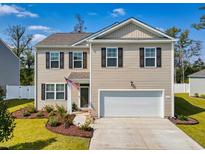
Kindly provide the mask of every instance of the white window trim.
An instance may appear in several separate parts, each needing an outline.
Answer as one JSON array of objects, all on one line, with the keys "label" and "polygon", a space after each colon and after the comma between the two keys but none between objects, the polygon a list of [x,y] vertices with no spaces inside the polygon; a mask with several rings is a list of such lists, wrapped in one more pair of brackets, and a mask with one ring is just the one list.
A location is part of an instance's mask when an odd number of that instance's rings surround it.
[{"label": "white window trim", "polygon": [[[156,47],[145,47],[144,50],[144,67],[147,68],[156,68],[157,66],[157,56]],[[155,49],[155,57],[146,57],[146,49]],[[149,58],[155,58],[155,66],[146,66],[146,59]]]},{"label": "white window trim", "polygon": [[[118,47],[107,47],[106,50],[106,68],[118,68]],[[117,51],[116,57],[108,57],[107,54],[107,49],[111,49],[109,48],[114,49],[112,48],[116,49],[116,53]],[[116,66],[108,66],[107,64],[107,60],[110,58],[116,58],[117,59],[116,64]]]},{"label": "white window trim", "polygon": [[[72,56],[73,60],[72,62],[73,68],[74,69],[83,69],[83,51],[74,51],[73,54],[73,58]],[[82,55],[82,59],[81,60],[74,60],[74,54],[77,53],[81,53]],[[76,61],[81,61],[82,65],[81,64],[81,68],[75,68],[74,66],[74,62]]]},{"label": "white window trim", "polygon": [[[50,52],[50,58],[49,56],[50,60],[50,69],[60,69],[60,52],[55,51],[51,51],[53,52]],[[52,68],[51,63],[53,61],[58,61],[56,60],[51,60],[51,53],[57,53],[59,55],[58,62],[58,68]]]},{"label": "white window trim", "polygon": [[[58,100],[56,101],[65,100],[65,94],[66,96],[65,91],[65,83],[46,83],[45,86],[45,100],[50,100],[55,101]],[[62,99],[56,99],[56,93],[58,92],[64,92],[64,98]],[[64,85],[64,91],[56,91],[56,86],[57,84],[61,84]],[[54,91],[47,91],[46,88],[46,86],[49,84],[53,84],[54,86]],[[55,92],[54,93],[54,99],[47,99],[47,92]]]}]

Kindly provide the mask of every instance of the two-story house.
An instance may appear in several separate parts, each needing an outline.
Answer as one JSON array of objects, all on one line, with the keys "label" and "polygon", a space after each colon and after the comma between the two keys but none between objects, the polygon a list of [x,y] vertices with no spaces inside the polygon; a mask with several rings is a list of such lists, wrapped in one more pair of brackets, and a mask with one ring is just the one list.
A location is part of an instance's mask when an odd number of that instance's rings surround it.
[{"label": "two-story house", "polygon": [[[174,39],[162,32],[134,18],[130,18],[126,20],[109,26],[95,33],[58,33],[51,35],[36,45],[36,73],[35,77],[36,89],[36,93],[35,104],[37,109],[41,109],[46,105],[63,105],[70,111],[71,102],[77,104],[81,110],[92,109],[98,117],[159,117],[174,116],[174,95],[173,91],[174,51]],[[79,89],[71,86],[66,86],[65,77],[81,85]]]}]

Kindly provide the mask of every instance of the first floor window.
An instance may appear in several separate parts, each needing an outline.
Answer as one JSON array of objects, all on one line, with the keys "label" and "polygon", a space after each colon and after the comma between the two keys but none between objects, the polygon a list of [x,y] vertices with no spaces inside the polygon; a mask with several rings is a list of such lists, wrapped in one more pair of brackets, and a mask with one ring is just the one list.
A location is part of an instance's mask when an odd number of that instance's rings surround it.
[{"label": "first floor window", "polygon": [[156,67],[156,49],[154,48],[145,48],[144,52],[146,53],[144,53],[145,57],[145,67]]},{"label": "first floor window", "polygon": [[65,97],[65,85],[63,84],[46,84],[46,88],[45,92],[46,96],[46,99],[54,99],[52,100],[64,99]]},{"label": "first floor window", "polygon": [[107,48],[106,53],[106,61],[107,67],[117,67],[118,59],[118,53],[117,48]]},{"label": "first floor window", "polygon": [[60,64],[60,53],[58,52],[51,52],[50,54],[50,58],[51,68],[59,68]]},{"label": "first floor window", "polygon": [[74,68],[83,68],[83,52],[74,52],[73,55],[73,64]]}]

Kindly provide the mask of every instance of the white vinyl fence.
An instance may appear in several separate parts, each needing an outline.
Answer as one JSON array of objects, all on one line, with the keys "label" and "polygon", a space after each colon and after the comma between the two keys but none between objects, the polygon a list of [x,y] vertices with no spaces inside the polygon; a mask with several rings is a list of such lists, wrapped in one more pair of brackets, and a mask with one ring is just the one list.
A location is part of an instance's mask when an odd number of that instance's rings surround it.
[{"label": "white vinyl fence", "polygon": [[7,85],[6,88],[6,99],[34,99],[34,86],[15,86]]},{"label": "white vinyl fence", "polygon": [[190,89],[190,88],[189,84],[174,84],[174,93],[189,93]]}]

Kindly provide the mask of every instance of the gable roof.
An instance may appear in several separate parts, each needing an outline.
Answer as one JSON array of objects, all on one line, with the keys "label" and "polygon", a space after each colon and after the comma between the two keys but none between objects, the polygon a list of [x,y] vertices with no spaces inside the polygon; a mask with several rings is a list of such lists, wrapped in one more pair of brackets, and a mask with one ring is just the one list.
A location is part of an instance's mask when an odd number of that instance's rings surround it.
[{"label": "gable roof", "polygon": [[187,77],[194,78],[205,78],[205,69],[204,69],[200,71],[190,75]]},{"label": "gable roof", "polygon": [[4,45],[12,54],[13,55],[19,60],[21,59],[11,50],[11,49],[0,37],[0,46],[1,44]]},{"label": "gable roof", "polygon": [[37,45],[36,43],[36,47],[41,46],[51,46],[56,45],[54,46],[66,45],[70,46],[71,45],[80,40],[81,40],[86,37],[92,34],[93,33],[54,33],[38,43]]}]

